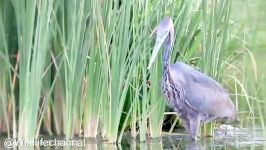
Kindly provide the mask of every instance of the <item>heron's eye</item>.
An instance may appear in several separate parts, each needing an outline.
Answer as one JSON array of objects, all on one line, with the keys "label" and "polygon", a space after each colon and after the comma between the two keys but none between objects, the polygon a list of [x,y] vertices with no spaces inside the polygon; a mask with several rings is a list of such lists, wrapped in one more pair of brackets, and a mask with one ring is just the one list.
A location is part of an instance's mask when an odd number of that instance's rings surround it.
[{"label": "heron's eye", "polygon": [[157,36],[163,38],[161,37],[168,36],[166,35],[170,32],[166,31],[163,31],[163,32],[159,30],[157,32]]}]

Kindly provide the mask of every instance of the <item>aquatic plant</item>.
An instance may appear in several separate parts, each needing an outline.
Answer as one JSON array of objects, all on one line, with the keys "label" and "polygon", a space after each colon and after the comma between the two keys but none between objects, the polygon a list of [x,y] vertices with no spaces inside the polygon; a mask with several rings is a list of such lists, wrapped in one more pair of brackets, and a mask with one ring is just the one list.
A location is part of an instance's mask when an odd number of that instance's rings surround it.
[{"label": "aquatic plant", "polygon": [[[65,135],[68,139],[74,136],[95,137],[99,134],[110,143],[120,142],[125,131],[129,131],[133,137],[145,142],[147,135],[152,138],[161,136],[165,114],[165,103],[160,90],[160,82],[162,69],[161,61],[157,61],[152,72],[147,71],[147,65],[155,39],[155,28],[159,21],[166,16],[172,16],[176,32],[172,61],[178,60],[183,61],[208,74],[221,82],[230,92],[234,102],[237,106],[241,117],[241,126],[251,126],[255,130],[258,125],[265,130],[265,99],[265,86],[260,85],[265,82],[265,73],[259,69],[262,61],[254,52],[252,44],[255,31],[242,33],[241,24],[233,22],[231,11],[235,9],[229,0],[199,1],[181,1],[177,0],[167,1],[144,1],[138,0],[128,1],[114,0],[110,1],[96,0],[18,0],[1,0],[0,5],[0,121],[0,132],[7,132],[8,136],[28,139],[32,139],[39,136],[42,131],[52,135]],[[210,134],[213,130],[212,126],[206,127],[203,133]]]}]

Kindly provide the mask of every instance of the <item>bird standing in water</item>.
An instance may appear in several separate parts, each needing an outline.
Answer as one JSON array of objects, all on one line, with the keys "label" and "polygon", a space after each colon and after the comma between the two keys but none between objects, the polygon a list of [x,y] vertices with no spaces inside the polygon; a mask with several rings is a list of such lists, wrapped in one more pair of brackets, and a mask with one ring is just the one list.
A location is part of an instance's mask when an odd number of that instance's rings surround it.
[{"label": "bird standing in water", "polygon": [[161,82],[161,86],[163,93],[165,96],[168,104],[172,109],[178,113],[179,117],[182,121],[183,125],[190,136],[192,140],[196,140],[197,138],[201,122],[207,122],[215,120],[226,122],[232,122],[238,119],[237,111],[229,96],[228,92],[223,88],[220,84],[210,77],[198,71],[186,64],[182,62],[177,62],[174,64],[170,64],[170,56],[174,41],[174,28],[172,20],[169,16],[162,20],[157,27],[157,34],[156,41],[149,64],[148,69],[150,69],[159,51],[161,46],[164,45],[163,60],[163,77]]}]

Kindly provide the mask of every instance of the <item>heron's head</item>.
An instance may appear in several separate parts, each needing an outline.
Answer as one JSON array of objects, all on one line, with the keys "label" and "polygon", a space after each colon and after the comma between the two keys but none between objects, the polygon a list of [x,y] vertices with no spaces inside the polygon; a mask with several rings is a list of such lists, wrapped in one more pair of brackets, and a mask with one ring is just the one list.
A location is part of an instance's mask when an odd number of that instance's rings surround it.
[{"label": "heron's head", "polygon": [[[160,21],[159,25],[157,26],[156,39],[156,43],[160,41],[157,40],[163,41],[166,41],[167,45],[169,43],[172,47],[172,45],[174,41],[174,27],[172,19],[169,17],[168,17],[164,18],[164,19]],[[166,34],[166,38],[165,36]]]},{"label": "heron's head", "polygon": [[174,40],[174,27],[172,19],[169,17],[167,17],[160,21],[160,22],[158,26],[157,25],[156,40],[155,45],[153,51],[152,50],[152,54],[148,67],[149,70],[151,67],[151,66],[155,60],[155,59],[158,54],[161,47],[163,43],[167,46],[170,47],[172,47]]}]

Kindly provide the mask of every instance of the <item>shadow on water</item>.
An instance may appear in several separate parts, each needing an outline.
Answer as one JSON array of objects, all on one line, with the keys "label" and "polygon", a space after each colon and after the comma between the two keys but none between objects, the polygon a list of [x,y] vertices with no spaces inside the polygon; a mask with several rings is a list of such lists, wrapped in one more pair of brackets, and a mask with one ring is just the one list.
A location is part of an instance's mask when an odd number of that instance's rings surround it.
[{"label": "shadow on water", "polygon": [[[24,149],[29,150],[27,149],[54,150],[73,150],[71,149],[77,150],[81,149],[92,150],[119,150],[123,149],[134,150],[147,150],[145,149],[154,150],[173,149],[196,150],[213,150],[228,149],[232,150],[241,149],[254,149],[258,150],[262,149],[266,149],[266,138],[259,130],[255,132],[254,131],[250,132],[246,129],[242,129],[236,128],[225,130],[223,128],[215,130],[215,138],[202,138],[195,142],[190,141],[186,134],[168,134],[164,133],[162,137],[157,139],[148,140],[147,142],[143,143],[132,139],[129,135],[125,134],[121,144],[108,144],[103,141],[99,140],[83,139],[77,138],[73,140],[79,140],[84,143],[79,143],[82,145],[76,146],[70,146],[66,147],[60,146],[51,146],[29,147],[31,146],[23,147],[19,147],[16,149]],[[48,140],[63,140],[63,137],[49,137],[40,137],[39,142],[41,138],[43,141]],[[2,136],[0,139],[0,149],[6,149],[5,143],[6,137]]]}]

